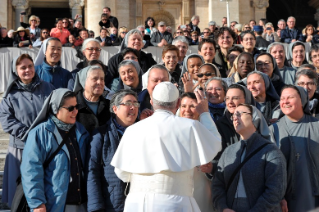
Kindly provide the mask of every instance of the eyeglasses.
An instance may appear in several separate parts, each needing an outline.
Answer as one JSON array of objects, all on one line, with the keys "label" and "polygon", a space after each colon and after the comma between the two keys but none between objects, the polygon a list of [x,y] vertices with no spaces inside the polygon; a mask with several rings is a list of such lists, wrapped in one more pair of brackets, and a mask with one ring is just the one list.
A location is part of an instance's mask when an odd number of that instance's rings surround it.
[{"label": "eyeglasses", "polygon": [[78,105],[66,107],[62,107],[60,108],[65,108],[66,109],[70,112],[72,112],[74,109],[78,110],[80,106],[80,104],[76,104]]},{"label": "eyeglasses", "polygon": [[38,21],[36,20],[31,20],[32,23],[33,21],[36,22]]},{"label": "eyeglasses", "polygon": [[161,25],[158,27],[164,27],[166,25]]},{"label": "eyeglasses", "polygon": [[121,32],[121,34],[126,34],[128,32]]},{"label": "eyeglasses", "polygon": [[93,52],[93,51],[100,52],[102,50],[99,48],[86,48],[86,50]]},{"label": "eyeglasses", "polygon": [[251,29],[251,27],[243,27],[246,29]]},{"label": "eyeglasses", "polygon": [[230,118],[233,122],[234,116],[237,116],[239,119],[242,115],[243,114],[250,114],[251,116],[251,113],[240,111],[238,111],[234,113]]},{"label": "eyeglasses", "polygon": [[124,60],[137,60],[139,58],[132,56],[131,57],[129,56],[125,57],[124,56]]},{"label": "eyeglasses", "polygon": [[123,102],[125,103],[120,103],[120,105],[122,105],[130,107],[135,106],[133,107],[139,108],[140,107],[140,103],[136,102]]},{"label": "eyeglasses", "polygon": [[258,62],[257,61],[256,66],[261,67],[264,65],[266,67],[267,67],[272,63],[269,61],[265,62],[264,63],[262,62]]},{"label": "eyeglasses", "polygon": [[44,34],[48,34],[49,33],[45,31],[41,32]]},{"label": "eyeglasses", "polygon": [[224,89],[217,87],[214,88],[212,87],[208,88],[205,90],[210,92],[214,90],[217,92],[220,92]]},{"label": "eyeglasses", "polygon": [[305,86],[305,85],[309,87],[313,86],[316,84],[313,82],[298,82],[297,85],[300,86]]},{"label": "eyeglasses", "polygon": [[206,34],[211,32],[204,31],[203,33]]},{"label": "eyeglasses", "polygon": [[229,36],[225,36],[227,37],[221,36],[223,37],[219,37],[219,39],[224,40],[230,40],[232,38]]},{"label": "eyeglasses", "polygon": [[69,22],[62,22],[64,24]]},{"label": "eyeglasses", "polygon": [[176,34],[182,34],[182,32],[177,31]]},{"label": "eyeglasses", "polygon": [[108,19],[102,19],[102,21],[106,21]]},{"label": "eyeglasses", "polygon": [[204,74],[197,74],[197,77],[202,78],[204,75],[208,77],[213,75],[214,76],[216,75],[212,73],[206,73]]}]

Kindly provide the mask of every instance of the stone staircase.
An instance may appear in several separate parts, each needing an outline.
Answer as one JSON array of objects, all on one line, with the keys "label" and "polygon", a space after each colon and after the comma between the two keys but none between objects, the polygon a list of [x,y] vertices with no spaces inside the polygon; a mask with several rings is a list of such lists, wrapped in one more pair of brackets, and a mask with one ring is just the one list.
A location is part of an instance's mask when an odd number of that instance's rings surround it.
[{"label": "stone staircase", "polygon": [[[3,179],[3,175],[5,160],[6,155],[9,141],[9,135],[3,132],[1,125],[0,126],[0,211],[2,212],[6,211],[10,211],[7,205],[2,203],[1,198],[2,200],[2,191]],[[2,94],[0,94],[0,103],[2,100]]]}]

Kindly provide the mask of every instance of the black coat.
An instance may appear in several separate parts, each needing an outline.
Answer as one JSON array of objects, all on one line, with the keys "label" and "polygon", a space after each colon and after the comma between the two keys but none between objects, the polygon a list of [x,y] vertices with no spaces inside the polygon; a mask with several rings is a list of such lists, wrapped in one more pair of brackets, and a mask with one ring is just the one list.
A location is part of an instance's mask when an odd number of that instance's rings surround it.
[{"label": "black coat", "polygon": [[[112,46],[112,42],[110,37],[106,36],[105,41],[105,46]],[[95,38],[97,40],[101,42],[102,42],[102,40],[100,36],[99,36]]]},{"label": "black coat", "polygon": [[270,43],[261,36],[257,36],[256,38],[256,42],[255,47],[256,48],[260,51],[264,53],[265,52],[267,51],[267,47],[268,47]]},{"label": "black coat", "polygon": [[109,28],[112,21],[113,26],[117,28],[118,30],[118,19],[116,17],[112,16],[110,16],[107,21],[108,22],[104,23],[101,21],[99,23],[100,27],[103,28]]},{"label": "black coat", "polygon": [[194,31],[194,27],[191,21],[189,24],[189,25],[191,29],[191,32],[196,31],[199,37],[201,33],[201,32],[199,27],[197,25],[195,30]]},{"label": "black coat", "polygon": [[[15,35],[13,43],[13,47],[18,47],[19,49],[19,44],[21,41],[21,39],[19,35],[17,35],[19,34]],[[33,45],[32,44],[31,40],[29,36],[25,35],[24,37],[24,41],[29,41],[29,42],[28,44],[24,44],[23,47],[28,47],[29,45]]]},{"label": "black coat", "polygon": [[0,48],[3,47],[12,47],[13,45],[13,40],[7,36],[4,38],[0,38]]},{"label": "black coat", "polygon": [[161,35],[159,31],[154,32],[151,36],[151,41],[150,41],[153,46],[158,46],[158,42],[159,44],[163,38],[166,40],[168,44],[172,44],[173,39],[172,34],[166,31],[163,33],[163,37]]},{"label": "black coat", "polygon": [[[110,74],[111,79],[117,78],[119,77],[118,70],[118,65],[123,61],[123,57],[121,53],[118,53],[109,59],[108,66],[108,70]],[[151,53],[146,53],[142,51],[140,51],[139,63],[141,68],[143,71],[143,73],[147,72],[150,67],[158,63],[154,60]]]},{"label": "black coat", "polygon": [[216,49],[216,53],[215,57],[213,61],[213,65],[214,64],[218,65],[219,70],[222,77],[222,78],[226,78],[227,77],[226,72],[228,70],[228,66],[226,61],[224,61],[222,53],[220,49]]},{"label": "black coat", "polygon": [[99,104],[96,116],[93,112],[86,103],[86,102],[83,95],[83,90],[82,90],[77,93],[76,97],[77,99],[77,103],[80,104],[77,115],[76,120],[82,124],[88,132],[92,135],[93,130],[98,127],[103,125],[111,118],[109,109],[110,105],[110,101],[101,96],[99,99]]}]

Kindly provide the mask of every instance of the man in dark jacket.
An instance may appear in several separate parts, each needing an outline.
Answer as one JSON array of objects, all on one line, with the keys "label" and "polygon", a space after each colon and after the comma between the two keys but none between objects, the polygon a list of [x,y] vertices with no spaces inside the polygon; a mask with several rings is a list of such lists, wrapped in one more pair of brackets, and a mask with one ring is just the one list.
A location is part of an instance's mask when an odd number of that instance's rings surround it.
[{"label": "man in dark jacket", "polygon": [[201,33],[200,29],[199,29],[198,25],[200,21],[199,17],[198,15],[194,15],[191,19],[191,23],[190,21],[189,25],[191,29],[191,32],[196,31],[199,36]]},{"label": "man in dark jacket", "polygon": [[153,46],[163,47],[164,46],[168,44],[172,44],[173,39],[172,34],[166,31],[166,23],[164,21],[160,21],[158,25],[158,31],[153,33],[151,36],[151,41],[150,41]]},{"label": "man in dark jacket", "polygon": [[13,45],[13,40],[7,36],[7,29],[5,28],[0,28],[0,34],[1,32],[0,41],[0,48],[3,47],[12,47]]},{"label": "man in dark jacket", "polygon": [[116,17],[112,16],[111,15],[111,11],[110,7],[104,7],[103,10],[103,14],[107,15],[105,16],[104,16],[107,20],[105,24],[100,21],[99,24],[102,28],[103,25],[106,29],[107,28],[111,27],[111,22],[112,24],[112,25],[118,29],[118,19]]},{"label": "man in dark jacket", "polygon": [[297,40],[302,41],[303,41],[303,37],[301,31],[296,28],[295,27],[296,19],[292,16],[290,16],[287,21],[287,27],[281,31],[281,42],[285,43],[289,43],[297,41]]},{"label": "man in dark jacket", "polygon": [[138,28],[139,32],[140,30],[143,36],[143,41],[144,45],[143,49],[148,47],[149,46],[153,45],[150,43],[150,39],[151,39],[150,35],[145,35],[145,27],[144,25],[140,25],[136,28],[137,30]]},{"label": "man in dark jacket", "polygon": [[255,48],[256,48],[262,53],[266,52],[267,50],[267,48],[269,44],[269,42],[263,38],[262,39],[263,28],[264,27],[260,26],[257,25],[253,27],[255,36],[256,36],[256,41]]},{"label": "man in dark jacket", "polygon": [[101,28],[100,31],[100,36],[95,38],[96,39],[99,41],[100,41],[100,45],[103,46],[111,46],[112,44],[111,38],[107,36],[107,29],[103,28]]}]

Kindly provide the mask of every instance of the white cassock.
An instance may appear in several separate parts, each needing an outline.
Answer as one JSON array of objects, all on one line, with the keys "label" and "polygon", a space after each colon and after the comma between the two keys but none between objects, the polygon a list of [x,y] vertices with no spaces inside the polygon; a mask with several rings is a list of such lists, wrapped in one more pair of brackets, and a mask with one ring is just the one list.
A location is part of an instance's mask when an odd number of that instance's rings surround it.
[{"label": "white cassock", "polygon": [[221,149],[221,144],[220,135],[215,135],[203,126],[200,122],[185,118],[178,117],[166,110],[156,110],[152,116],[137,123],[127,128],[122,138],[111,163],[115,168],[115,172],[120,179],[125,182],[130,182],[130,190],[125,202],[124,212],[155,212],[159,211],[170,212],[176,211],[185,212],[198,212],[200,210],[193,196],[194,184],[193,177],[194,171],[194,167],[206,164],[212,160]]}]

